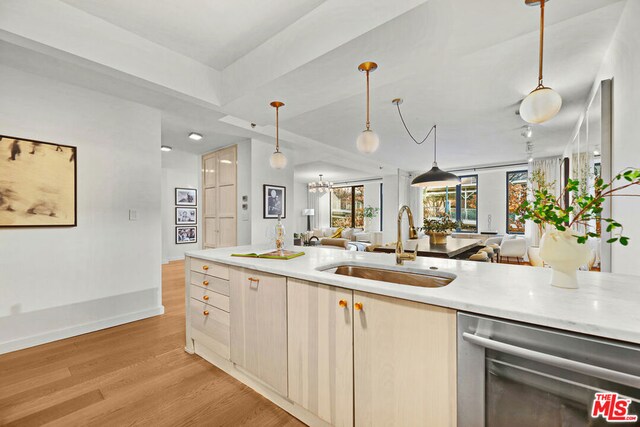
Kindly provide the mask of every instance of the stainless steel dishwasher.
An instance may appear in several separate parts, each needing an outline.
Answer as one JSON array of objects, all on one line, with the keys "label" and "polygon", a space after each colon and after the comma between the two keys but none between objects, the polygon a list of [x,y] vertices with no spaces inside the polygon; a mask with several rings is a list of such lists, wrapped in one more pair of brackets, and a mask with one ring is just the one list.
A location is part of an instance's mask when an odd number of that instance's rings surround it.
[{"label": "stainless steel dishwasher", "polygon": [[640,346],[547,328],[462,313],[458,313],[458,403],[458,426],[463,427],[554,427],[616,425],[640,425]]}]

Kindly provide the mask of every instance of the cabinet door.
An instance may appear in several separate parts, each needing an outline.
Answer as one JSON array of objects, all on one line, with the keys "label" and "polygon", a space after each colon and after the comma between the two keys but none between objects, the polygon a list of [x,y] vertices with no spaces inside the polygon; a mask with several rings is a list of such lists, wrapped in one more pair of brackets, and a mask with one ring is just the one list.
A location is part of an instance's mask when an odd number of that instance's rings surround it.
[{"label": "cabinet door", "polygon": [[362,303],[362,309],[354,312],[354,355],[355,423],[359,426],[456,426],[456,322],[455,311],[428,305],[354,291],[354,306]]},{"label": "cabinet door", "polygon": [[287,396],[287,299],[286,278],[283,277],[241,268],[230,268],[230,288],[231,360],[284,396]]},{"label": "cabinet door", "polygon": [[289,398],[297,404],[334,426],[353,426],[353,324],[352,291],[293,279],[287,279],[288,305],[288,358]]}]

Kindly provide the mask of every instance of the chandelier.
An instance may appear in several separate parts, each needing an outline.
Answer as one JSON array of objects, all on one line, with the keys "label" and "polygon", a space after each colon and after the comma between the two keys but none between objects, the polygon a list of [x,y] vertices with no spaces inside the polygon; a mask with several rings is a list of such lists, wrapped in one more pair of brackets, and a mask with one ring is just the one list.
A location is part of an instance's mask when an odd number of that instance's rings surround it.
[{"label": "chandelier", "polygon": [[331,191],[333,186],[333,183],[328,181],[324,181],[323,178],[323,173],[318,176],[320,177],[319,181],[315,182],[312,182],[308,184],[308,191],[312,193],[317,193],[315,192],[322,193],[327,193]]}]

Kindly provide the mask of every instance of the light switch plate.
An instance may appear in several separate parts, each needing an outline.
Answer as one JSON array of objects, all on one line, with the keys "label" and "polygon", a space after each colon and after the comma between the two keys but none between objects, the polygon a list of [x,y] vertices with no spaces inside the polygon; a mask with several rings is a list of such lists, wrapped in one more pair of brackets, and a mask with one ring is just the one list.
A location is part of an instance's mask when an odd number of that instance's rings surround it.
[{"label": "light switch plate", "polygon": [[137,210],[133,209],[130,209],[129,212],[129,220],[132,221],[136,221],[137,219]]}]

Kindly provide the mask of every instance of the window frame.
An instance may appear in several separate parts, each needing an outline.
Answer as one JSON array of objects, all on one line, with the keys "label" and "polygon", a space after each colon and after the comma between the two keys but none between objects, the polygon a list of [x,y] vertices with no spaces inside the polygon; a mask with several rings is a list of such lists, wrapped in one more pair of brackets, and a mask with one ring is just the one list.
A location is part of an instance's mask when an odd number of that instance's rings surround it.
[{"label": "window frame", "polygon": [[[356,188],[362,188],[362,194],[364,199],[364,184],[354,185],[336,186],[330,190],[332,194],[335,188],[351,188],[351,223],[350,228],[356,228],[355,223],[356,225],[356,216],[355,207],[356,199],[355,201],[356,192]],[[329,223],[330,227],[334,227],[333,224],[333,216],[332,201],[332,197],[329,197],[329,203],[330,221]]]},{"label": "window frame", "polygon": [[[467,230],[463,230],[459,225],[456,229],[456,233],[475,234],[479,233],[478,215],[479,209],[479,183],[478,174],[459,175],[459,177],[461,180],[465,178],[474,178],[476,187],[476,208],[475,231]],[[454,220],[461,223],[462,219],[461,218],[462,183],[456,185],[453,187],[446,186],[451,189],[451,188],[455,189],[455,216]],[[424,189],[423,191],[422,197],[423,203],[423,208],[422,206],[423,215],[424,217]]]},{"label": "window frame", "polygon": [[529,173],[528,169],[522,169],[520,170],[506,171],[505,178],[505,211],[506,215],[505,222],[505,228],[506,234],[517,235],[524,235],[526,230],[521,232],[514,232],[510,231],[509,224],[509,188],[510,184],[509,177],[510,175],[520,173],[524,173],[528,181]]}]

